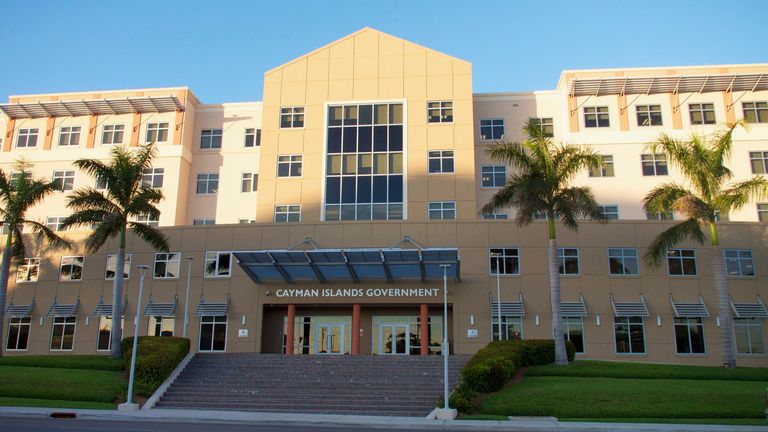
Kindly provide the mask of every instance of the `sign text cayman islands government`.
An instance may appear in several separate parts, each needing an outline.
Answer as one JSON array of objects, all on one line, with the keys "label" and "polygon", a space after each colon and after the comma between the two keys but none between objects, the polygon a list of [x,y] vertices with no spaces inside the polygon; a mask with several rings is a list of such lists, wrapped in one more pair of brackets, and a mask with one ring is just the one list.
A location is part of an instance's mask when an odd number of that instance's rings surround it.
[{"label": "sign text cayman islands government", "polygon": [[439,288],[377,288],[361,289],[357,288],[351,289],[334,289],[330,288],[318,289],[279,289],[275,291],[275,295],[280,298],[312,298],[323,297],[327,298],[334,297],[437,297],[439,292]]}]

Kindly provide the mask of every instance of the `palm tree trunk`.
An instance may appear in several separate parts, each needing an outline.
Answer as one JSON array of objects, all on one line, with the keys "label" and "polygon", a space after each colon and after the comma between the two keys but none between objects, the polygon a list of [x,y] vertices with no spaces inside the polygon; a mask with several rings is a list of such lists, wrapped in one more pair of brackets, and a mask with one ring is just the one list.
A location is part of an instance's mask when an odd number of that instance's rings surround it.
[{"label": "palm tree trunk", "polygon": [[[5,338],[3,336],[4,330],[5,306],[10,268],[11,258],[12,253],[11,248],[13,232],[9,226],[9,232],[7,236],[6,243],[3,249],[2,264],[0,264],[0,345]],[[2,357],[4,348],[0,346],[0,357]]]},{"label": "palm tree trunk", "polygon": [[[122,355],[122,328],[121,324],[122,320],[122,295],[125,254],[126,234],[125,227],[120,230],[120,241],[118,254],[116,258],[115,271],[115,276],[113,290],[112,317],[111,344],[110,350],[112,358],[120,358]],[[136,310],[136,319],[138,319],[138,315],[140,311]]]},{"label": "palm tree trunk", "polygon": [[550,284],[550,296],[552,312],[552,320],[553,336],[555,347],[555,365],[567,365],[568,361],[565,347],[565,343],[562,330],[560,281],[558,258],[558,251],[554,218],[548,217],[549,240],[548,249],[548,264]]},{"label": "palm tree trunk", "polygon": [[716,223],[710,222],[710,229],[712,249],[712,267],[715,291],[719,310],[718,314],[720,322],[721,344],[723,362],[723,366],[727,368],[736,368],[736,362],[730,308],[730,304],[726,279],[724,259],[720,246],[715,224]]}]

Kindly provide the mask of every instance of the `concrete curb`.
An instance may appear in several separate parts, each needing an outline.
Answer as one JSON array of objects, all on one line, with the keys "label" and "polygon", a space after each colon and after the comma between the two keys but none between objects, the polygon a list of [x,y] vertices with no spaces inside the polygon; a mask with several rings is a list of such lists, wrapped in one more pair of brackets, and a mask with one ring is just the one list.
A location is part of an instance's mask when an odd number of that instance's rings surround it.
[{"label": "concrete curb", "polygon": [[141,408],[141,410],[149,410],[154,408],[159,400],[178,377],[195,355],[194,351],[190,350],[190,351],[169,376],[144,404]]}]

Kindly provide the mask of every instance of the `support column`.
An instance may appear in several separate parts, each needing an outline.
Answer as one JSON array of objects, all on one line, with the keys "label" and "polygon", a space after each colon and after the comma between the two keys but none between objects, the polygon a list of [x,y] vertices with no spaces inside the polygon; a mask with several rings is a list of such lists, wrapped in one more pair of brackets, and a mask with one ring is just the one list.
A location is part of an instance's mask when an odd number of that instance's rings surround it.
[{"label": "support column", "polygon": [[293,346],[294,334],[295,320],[296,308],[295,304],[288,304],[287,322],[286,335],[285,334],[286,339],[285,343],[286,347],[286,355],[293,355]]},{"label": "support column", "polygon": [[353,304],[352,320],[351,331],[351,355],[359,355],[360,351],[360,320],[361,304]]},{"label": "support column", "polygon": [[428,304],[420,304],[420,338],[421,348],[420,355],[425,356],[429,354],[429,325]]}]

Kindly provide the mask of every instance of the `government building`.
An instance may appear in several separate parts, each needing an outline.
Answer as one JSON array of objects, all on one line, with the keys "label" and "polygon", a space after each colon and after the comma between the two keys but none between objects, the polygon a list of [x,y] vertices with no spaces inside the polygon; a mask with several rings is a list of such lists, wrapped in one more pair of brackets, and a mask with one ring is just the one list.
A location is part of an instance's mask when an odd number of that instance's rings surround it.
[{"label": "government building", "polygon": [[[641,259],[655,236],[675,223],[678,214],[645,214],[641,200],[654,186],[684,180],[664,154],[652,154],[646,145],[665,133],[678,137],[714,133],[726,123],[744,119],[751,127],[736,130],[730,165],[736,181],[768,173],[768,64],[585,70],[564,70],[553,90],[517,93],[472,93],[472,64],[367,27],[266,72],[261,102],[204,104],[186,87],[10,96],[0,107],[0,169],[10,174],[21,157],[33,164],[34,176],[60,179],[62,189],[26,214],[55,230],[69,213],[67,199],[76,189],[105,187],[72,165],[81,158],[108,159],[113,146],[137,147],[156,142],[158,155],[143,181],[163,191],[160,220],[138,219],[162,228],[170,240],[170,253],[160,253],[133,236],[128,237],[124,311],[125,336],[133,335],[133,319],[138,315],[141,335],[190,337],[195,351],[370,355],[424,355],[441,353],[444,279],[448,290],[448,335],[451,353],[472,354],[494,339],[552,339],[546,252],[548,224],[542,219],[518,228],[513,210],[485,215],[480,210],[504,184],[512,169],[491,159],[486,152],[492,142],[521,140],[523,123],[534,121],[557,142],[591,147],[602,155],[602,166],[578,174],[575,184],[591,188],[610,221],[605,224],[583,221],[577,234],[558,226],[564,336],[576,345],[579,358],[689,364],[720,365],[722,357],[709,245],[684,242],[657,268],[648,268]],[[30,235],[25,262],[11,267],[2,345],[5,354],[107,354],[117,241],[109,241],[95,255],[84,252],[85,229],[60,232],[75,244],[71,250],[53,249]],[[765,342],[768,284],[768,198],[721,217],[720,229],[739,366],[768,366]],[[147,265],[142,304],[138,304],[140,265]]]}]

